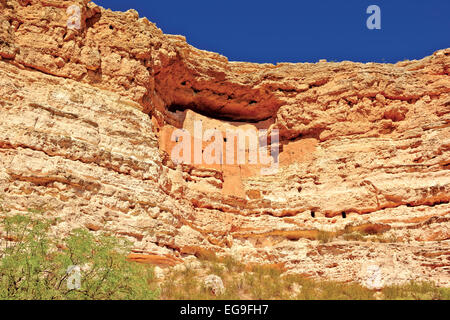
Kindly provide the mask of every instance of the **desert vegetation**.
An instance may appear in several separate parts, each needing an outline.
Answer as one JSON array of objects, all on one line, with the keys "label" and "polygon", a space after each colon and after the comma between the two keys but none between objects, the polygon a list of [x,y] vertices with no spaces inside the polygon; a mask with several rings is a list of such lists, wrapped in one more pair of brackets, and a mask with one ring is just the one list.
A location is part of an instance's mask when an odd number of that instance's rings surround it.
[{"label": "desert vegetation", "polygon": [[[39,300],[131,299],[156,299],[159,291],[151,290],[150,285],[153,275],[152,269],[126,260],[126,252],[129,248],[129,243],[120,239],[104,235],[97,238],[86,230],[77,229],[72,231],[71,235],[62,241],[58,241],[50,237],[48,232],[54,220],[42,219],[34,209],[27,214],[3,218],[1,226],[2,238],[0,259],[0,299]],[[71,266],[79,266],[81,278],[80,287],[69,285],[71,275],[68,271]]]},{"label": "desert vegetation", "polygon": [[[430,283],[411,283],[400,286],[387,287],[379,291],[370,290],[356,283],[342,283],[309,279],[303,275],[286,274],[278,266],[252,265],[245,264],[230,257],[218,257],[214,253],[202,255],[190,262],[164,269],[160,277],[156,277],[152,266],[138,264],[127,260],[126,255],[130,248],[130,243],[122,239],[106,235],[95,236],[87,230],[77,229],[73,230],[70,236],[62,240],[54,240],[49,232],[54,220],[44,218],[41,210],[29,210],[28,214],[8,216],[3,212],[1,223],[0,282],[0,299],[10,299],[27,300],[42,299],[46,300],[127,299],[206,300],[210,299],[265,300],[322,300],[427,299],[450,300],[450,289],[437,287]],[[80,266],[81,279],[79,289],[68,286],[69,275],[67,271],[70,266]],[[223,292],[214,292],[203,282],[207,275],[216,275],[223,280]],[[328,237],[322,236],[321,241],[330,241]]]},{"label": "desert vegetation", "polygon": [[[212,254],[206,257],[202,255],[200,265],[194,263],[186,264],[182,267],[174,268],[168,271],[160,285],[162,299],[171,299],[180,300],[189,299],[206,300],[211,299],[226,300],[230,299],[235,300],[247,299],[252,300],[384,300],[450,300],[450,288],[439,288],[430,283],[410,283],[399,286],[392,286],[379,290],[370,290],[356,283],[344,283],[329,281],[323,281],[311,279],[303,275],[285,274],[278,266],[266,265],[246,265],[230,257],[220,258]],[[213,295],[210,289],[203,284],[202,279],[208,274],[215,274],[222,278],[225,290],[221,295]]]}]

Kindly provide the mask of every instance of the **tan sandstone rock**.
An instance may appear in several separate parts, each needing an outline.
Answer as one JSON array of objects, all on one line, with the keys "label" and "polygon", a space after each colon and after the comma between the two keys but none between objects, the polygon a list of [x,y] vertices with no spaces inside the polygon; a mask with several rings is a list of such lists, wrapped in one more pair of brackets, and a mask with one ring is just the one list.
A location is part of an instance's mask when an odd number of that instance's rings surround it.
[{"label": "tan sandstone rock", "polygon": [[[367,282],[367,275],[360,271],[372,265],[377,266],[385,285],[413,280],[432,281],[441,286],[450,286],[450,76],[450,49],[441,50],[421,60],[389,64],[341,62],[261,64],[233,62],[218,54],[199,50],[189,45],[183,36],[166,35],[152,23],[131,10],[125,13],[106,10],[88,1],[70,1],[79,6],[81,14],[80,29],[68,28],[67,1],[29,1],[3,0],[0,4],[0,204],[10,214],[25,212],[31,208],[41,208],[47,216],[61,218],[52,231],[56,237],[66,236],[73,228],[84,227],[94,232],[111,232],[134,242],[131,260],[163,266],[176,265],[188,256],[214,252],[220,255],[231,255],[246,262],[283,265],[288,272],[324,279]],[[171,159],[171,135],[177,128],[192,132],[195,120],[202,120],[206,128],[280,131],[280,169],[268,175],[261,175],[261,166],[248,164],[231,165],[175,164]]]}]

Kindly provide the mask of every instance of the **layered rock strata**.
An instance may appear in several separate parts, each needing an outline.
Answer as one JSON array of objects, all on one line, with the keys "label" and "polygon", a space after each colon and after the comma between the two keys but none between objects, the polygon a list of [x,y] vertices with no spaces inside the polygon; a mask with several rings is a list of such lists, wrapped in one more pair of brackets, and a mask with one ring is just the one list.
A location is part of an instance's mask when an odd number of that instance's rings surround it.
[{"label": "layered rock strata", "polygon": [[[88,1],[34,0],[0,0],[0,200],[4,215],[32,211],[57,219],[52,231],[56,237],[65,237],[73,228],[84,227],[94,232],[107,232],[126,237],[135,243],[130,258],[141,262],[162,265],[175,265],[188,256],[205,254],[232,255],[245,262],[276,265],[287,271],[325,279],[364,282],[367,278],[366,268],[373,266],[380,268],[385,284],[416,280],[432,281],[441,286],[450,286],[450,76],[450,49],[441,50],[421,60],[388,64],[341,62],[262,64],[231,62],[219,54],[199,50],[189,45],[183,36],[166,35],[152,23],[131,10],[125,13],[106,10]],[[177,128],[191,131],[194,120],[200,120],[208,127],[280,130],[280,169],[271,175],[260,175],[258,166],[249,164],[175,164],[171,158],[171,135]],[[67,27],[73,4],[80,9],[80,29]]]}]

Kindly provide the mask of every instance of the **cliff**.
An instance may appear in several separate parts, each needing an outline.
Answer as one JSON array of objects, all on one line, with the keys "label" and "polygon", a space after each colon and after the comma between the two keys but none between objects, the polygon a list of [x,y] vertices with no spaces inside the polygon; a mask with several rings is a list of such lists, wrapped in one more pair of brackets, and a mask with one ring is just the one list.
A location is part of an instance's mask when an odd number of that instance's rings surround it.
[{"label": "cliff", "polygon": [[[450,49],[441,50],[419,61],[405,61],[393,64],[338,62],[263,64],[231,62],[219,54],[199,50],[189,45],[183,36],[166,35],[152,23],[132,10],[123,13],[106,10],[89,1],[35,0],[0,0],[0,198],[3,211],[10,214],[37,210],[57,219],[53,231],[55,236],[63,237],[75,227],[85,227],[95,232],[107,232],[127,237],[135,243],[130,259],[160,265],[175,265],[188,256],[206,254],[231,255],[245,262],[276,265],[287,271],[313,277],[343,281],[364,281],[366,266],[379,266],[386,284],[415,280],[432,281],[442,286],[450,286],[450,76]],[[173,146],[172,133],[178,129],[193,133],[194,121],[201,121],[205,127],[224,131],[228,128],[279,131],[280,146],[279,169],[269,175],[260,173],[261,166],[253,164],[176,164],[171,157]],[[68,27],[73,12],[67,9],[75,4],[80,10],[80,28]]]}]

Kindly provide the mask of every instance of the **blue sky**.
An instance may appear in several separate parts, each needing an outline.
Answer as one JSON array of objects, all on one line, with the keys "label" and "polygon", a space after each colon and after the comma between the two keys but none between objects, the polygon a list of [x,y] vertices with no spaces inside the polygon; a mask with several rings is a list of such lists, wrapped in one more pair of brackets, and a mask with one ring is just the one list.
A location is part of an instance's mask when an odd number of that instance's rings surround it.
[{"label": "blue sky", "polygon": [[[184,35],[189,43],[198,48],[220,53],[235,61],[244,61],[265,63],[290,62],[316,62],[320,59],[326,59],[330,61],[395,62],[407,59],[420,59],[440,49],[450,47],[450,0],[323,0],[278,0],[274,1],[234,0],[221,1],[213,0],[159,0],[155,1],[139,0],[94,0],[94,2],[106,8],[123,11],[133,8],[153,22],[166,33]],[[381,30],[370,30],[365,26],[369,15],[365,12],[369,5],[378,5],[381,9]]]}]

